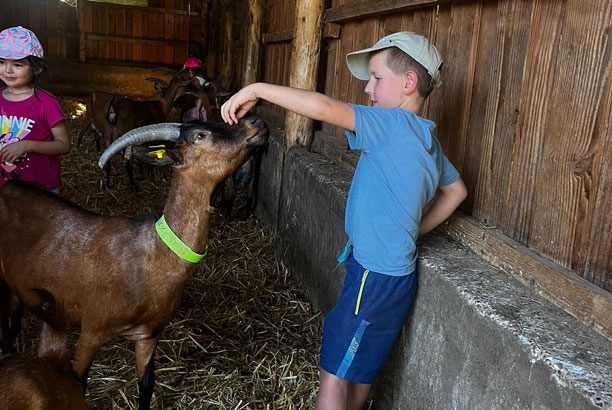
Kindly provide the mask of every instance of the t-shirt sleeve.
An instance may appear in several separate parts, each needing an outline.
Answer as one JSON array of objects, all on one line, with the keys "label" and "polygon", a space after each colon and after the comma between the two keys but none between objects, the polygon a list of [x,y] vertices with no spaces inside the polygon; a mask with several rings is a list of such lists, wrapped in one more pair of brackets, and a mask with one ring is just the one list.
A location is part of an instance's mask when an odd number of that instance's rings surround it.
[{"label": "t-shirt sleeve", "polygon": [[390,110],[374,107],[369,107],[350,104],[354,111],[355,119],[355,131],[346,130],[345,132],[350,148],[367,153],[371,153],[384,146],[389,143],[389,139],[388,130],[394,129],[395,124],[393,124],[394,116],[388,114]]},{"label": "t-shirt sleeve", "polygon": [[439,186],[444,186],[449,185],[453,183],[458,180],[460,175],[456,169],[440,149],[441,155],[441,163],[440,170],[441,170],[439,182]]},{"label": "t-shirt sleeve", "polygon": [[63,111],[57,99],[51,96],[49,96],[46,100],[45,106],[47,127],[51,128],[61,121],[65,119],[64,114],[63,116]]}]

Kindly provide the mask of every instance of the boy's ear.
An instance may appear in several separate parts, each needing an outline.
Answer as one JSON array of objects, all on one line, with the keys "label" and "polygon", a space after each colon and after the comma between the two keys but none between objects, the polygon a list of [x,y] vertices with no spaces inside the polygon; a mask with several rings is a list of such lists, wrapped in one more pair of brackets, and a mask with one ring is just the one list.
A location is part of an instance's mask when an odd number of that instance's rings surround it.
[{"label": "boy's ear", "polygon": [[408,70],[410,71],[406,71],[404,78],[405,82],[403,94],[408,95],[417,90],[418,82],[418,77],[416,73],[417,72],[412,71]]}]

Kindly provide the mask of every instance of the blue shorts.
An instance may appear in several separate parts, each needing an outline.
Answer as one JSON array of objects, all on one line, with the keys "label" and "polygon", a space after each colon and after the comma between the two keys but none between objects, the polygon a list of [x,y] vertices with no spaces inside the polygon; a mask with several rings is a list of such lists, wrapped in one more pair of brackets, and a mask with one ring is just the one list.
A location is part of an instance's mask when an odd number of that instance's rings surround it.
[{"label": "blue shorts", "polygon": [[351,253],[345,262],[346,272],[344,284],[338,303],[325,319],[323,332],[320,365],[323,370],[354,383],[373,384],[376,378],[402,328],[416,294],[417,286],[417,271],[405,276],[391,276],[367,270],[356,261]]}]

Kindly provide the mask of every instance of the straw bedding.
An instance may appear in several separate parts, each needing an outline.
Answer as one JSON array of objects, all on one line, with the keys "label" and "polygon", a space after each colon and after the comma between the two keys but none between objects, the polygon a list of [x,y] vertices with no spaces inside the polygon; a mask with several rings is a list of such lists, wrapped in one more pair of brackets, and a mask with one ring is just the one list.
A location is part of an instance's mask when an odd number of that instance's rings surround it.
[{"label": "straw bedding", "polygon": [[[288,274],[288,270],[275,255],[274,240],[253,216],[246,221],[226,220],[220,211],[212,217],[208,252],[184,290],[180,311],[162,334],[156,355],[156,383],[152,404],[153,409],[313,409],[318,381],[318,355],[321,333],[319,316],[313,312],[304,294]],[[138,193],[129,193],[127,179],[120,156],[113,159],[112,185],[110,189],[102,188],[103,172],[95,165],[99,156],[92,138],[86,138],[80,148],[76,148],[76,138],[84,123],[77,101],[71,97],[59,98],[64,110],[73,144],[72,152],[63,157],[61,195],[89,210],[106,215],[135,215],[145,213],[160,214],[166,197],[171,171],[167,168],[136,169],[135,173],[140,189]],[[88,409],[136,409],[137,385],[132,343],[117,337],[100,351],[91,367],[87,398]],[[22,336],[19,341],[20,350],[35,351],[40,322],[26,314]]]}]

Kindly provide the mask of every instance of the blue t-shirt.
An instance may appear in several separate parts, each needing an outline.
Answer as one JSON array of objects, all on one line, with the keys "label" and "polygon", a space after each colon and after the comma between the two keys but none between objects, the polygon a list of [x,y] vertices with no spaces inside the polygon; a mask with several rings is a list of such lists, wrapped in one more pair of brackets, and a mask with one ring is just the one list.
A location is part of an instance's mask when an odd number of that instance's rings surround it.
[{"label": "blue t-shirt", "polygon": [[352,244],[355,259],[367,269],[385,274],[397,276],[409,274],[416,268],[417,253],[416,242],[423,208],[434,196],[438,187],[451,184],[459,178],[459,174],[444,154],[438,140],[432,133],[436,124],[400,108],[387,108],[352,105],[355,115],[355,132],[345,131],[350,147],[362,151],[351,186],[346,209],[345,230]]}]

